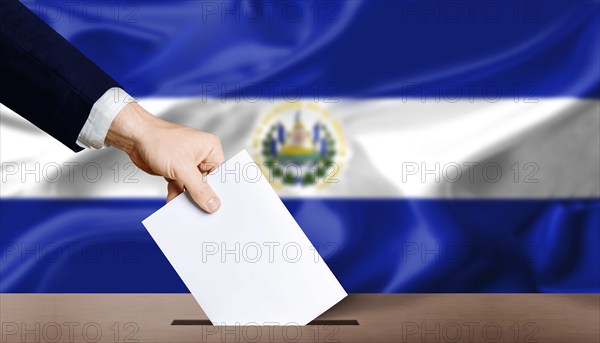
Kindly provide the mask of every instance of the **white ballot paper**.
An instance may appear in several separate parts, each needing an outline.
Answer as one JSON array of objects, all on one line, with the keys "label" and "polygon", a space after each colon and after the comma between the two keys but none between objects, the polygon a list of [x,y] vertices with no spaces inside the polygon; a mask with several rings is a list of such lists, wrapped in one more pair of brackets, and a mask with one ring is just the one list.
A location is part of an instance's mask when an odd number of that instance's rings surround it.
[{"label": "white ballot paper", "polygon": [[344,298],[347,294],[272,188],[258,166],[251,158],[246,151],[242,151],[207,176],[207,180],[223,202],[218,212],[209,215],[196,206],[186,191],[143,221],[144,225],[214,325],[305,325]]}]

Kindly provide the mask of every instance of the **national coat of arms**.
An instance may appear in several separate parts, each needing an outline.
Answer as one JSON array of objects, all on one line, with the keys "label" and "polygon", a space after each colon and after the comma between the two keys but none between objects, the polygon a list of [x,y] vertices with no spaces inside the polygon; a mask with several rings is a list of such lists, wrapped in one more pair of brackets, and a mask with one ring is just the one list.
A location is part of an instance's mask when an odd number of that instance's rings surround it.
[{"label": "national coat of arms", "polygon": [[259,160],[263,172],[276,187],[323,186],[332,183],[337,183],[344,156],[346,155],[345,138],[338,122],[332,118],[329,112],[312,102],[285,103],[275,108],[263,117],[257,129],[253,143],[255,151],[255,159]]}]

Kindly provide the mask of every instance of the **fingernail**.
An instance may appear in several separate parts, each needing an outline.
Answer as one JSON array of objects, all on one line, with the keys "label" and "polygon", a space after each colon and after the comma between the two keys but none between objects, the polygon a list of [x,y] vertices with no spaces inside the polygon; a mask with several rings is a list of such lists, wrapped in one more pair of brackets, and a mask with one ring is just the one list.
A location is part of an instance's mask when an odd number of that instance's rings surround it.
[{"label": "fingernail", "polygon": [[211,213],[217,210],[220,206],[220,200],[217,198],[212,198],[208,200],[207,205]]}]

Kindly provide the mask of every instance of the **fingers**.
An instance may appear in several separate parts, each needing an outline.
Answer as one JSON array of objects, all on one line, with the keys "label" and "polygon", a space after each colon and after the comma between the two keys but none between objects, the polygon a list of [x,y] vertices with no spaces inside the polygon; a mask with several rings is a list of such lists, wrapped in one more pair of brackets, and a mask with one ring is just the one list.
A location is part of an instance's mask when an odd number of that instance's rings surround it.
[{"label": "fingers", "polygon": [[219,165],[223,164],[225,161],[224,155],[221,143],[219,138],[217,136],[216,139],[216,144],[207,157],[207,160],[212,161],[213,161]]},{"label": "fingers", "polygon": [[207,172],[211,172],[221,165],[225,161],[223,152],[219,137],[218,136],[214,136],[215,141],[213,147],[205,158],[200,164],[199,167],[200,171],[204,173]]},{"label": "fingers", "polygon": [[201,173],[196,166],[191,166],[182,170],[179,179],[188,191],[193,200],[204,210],[209,213],[217,212],[221,204],[220,200],[216,194],[205,180]]},{"label": "fingers", "polygon": [[173,180],[166,180],[168,181],[167,192],[168,190],[167,198],[167,202],[171,201],[172,200],[184,191],[184,186],[182,182]]},{"label": "fingers", "polygon": [[174,180],[166,178],[169,183],[167,188],[168,192],[167,198],[167,202],[173,199],[186,189],[196,204],[208,213],[216,212],[221,207],[221,201],[206,181],[205,176],[214,170],[224,162],[224,156],[219,137],[214,135],[198,132],[199,145],[212,148],[204,150],[204,157],[201,152],[194,158],[199,159],[191,163],[200,163],[196,166],[176,167]]}]

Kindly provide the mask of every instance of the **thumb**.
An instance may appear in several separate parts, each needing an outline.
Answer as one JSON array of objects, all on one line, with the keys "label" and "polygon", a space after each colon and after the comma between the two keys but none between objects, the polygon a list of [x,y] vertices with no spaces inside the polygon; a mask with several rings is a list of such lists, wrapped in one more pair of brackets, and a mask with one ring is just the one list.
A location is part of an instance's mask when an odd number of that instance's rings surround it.
[{"label": "thumb", "polygon": [[193,166],[183,170],[180,179],[183,184],[197,205],[207,212],[210,213],[216,212],[222,203],[216,194],[212,189],[197,167]]}]

